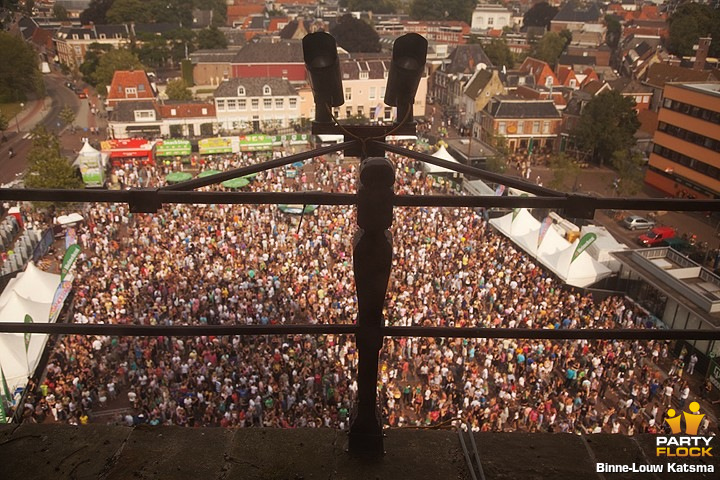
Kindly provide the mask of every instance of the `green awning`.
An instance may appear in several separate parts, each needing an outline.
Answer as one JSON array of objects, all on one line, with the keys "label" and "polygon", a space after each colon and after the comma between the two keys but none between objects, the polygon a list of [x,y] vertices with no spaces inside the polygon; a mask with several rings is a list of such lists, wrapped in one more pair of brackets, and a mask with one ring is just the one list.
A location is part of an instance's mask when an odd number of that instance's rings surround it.
[{"label": "green awning", "polygon": [[305,205],[303,210],[303,205],[299,204],[279,204],[278,209],[284,213],[289,214],[299,215],[302,213],[311,213],[317,209],[319,205]]},{"label": "green awning", "polygon": [[206,170],[202,172],[199,173],[198,178],[202,178],[220,173],[221,173],[221,171],[212,169],[208,170]]},{"label": "green awning", "polygon": [[249,185],[250,181],[247,178],[241,177],[223,181],[221,185],[227,188],[242,188]]},{"label": "green awning", "polygon": [[172,172],[166,176],[166,183],[176,183],[192,179],[192,174],[187,172]]}]

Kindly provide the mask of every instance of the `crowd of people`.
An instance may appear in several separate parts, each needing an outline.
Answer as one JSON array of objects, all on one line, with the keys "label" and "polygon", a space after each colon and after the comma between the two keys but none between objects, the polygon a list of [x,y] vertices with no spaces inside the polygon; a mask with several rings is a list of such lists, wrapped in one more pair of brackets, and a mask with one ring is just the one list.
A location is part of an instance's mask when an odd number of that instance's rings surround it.
[{"label": "crowd of people", "polygon": [[[356,229],[353,207],[322,207],[301,217],[284,213],[273,205],[167,205],[156,214],[130,214],[125,205],[89,205],[77,235],[82,251],[75,268],[73,320],[82,323],[161,325],[290,324],[338,324],[355,322],[357,311],[352,263],[352,236]],[[123,412],[110,420],[129,424],[243,427],[257,426],[347,428],[357,390],[356,373],[358,352],[352,335],[268,335],[264,336],[137,337],[65,336],[58,343],[34,397],[26,404],[25,421],[55,421],[76,424],[109,420],[100,414],[110,406]],[[460,417],[482,431],[649,432],[663,430],[665,409],[686,402],[690,394],[682,368],[665,375],[656,365],[671,358],[667,342],[636,342],[405,338],[386,339],[381,354],[378,387],[385,426],[438,425]],[[385,314],[387,324],[463,327],[526,328],[652,328],[647,313],[626,298],[614,296],[597,299],[565,285],[488,225],[482,214],[470,209],[436,208],[396,208],[393,228],[394,256]],[[291,179],[282,170],[259,173],[247,189],[267,191],[318,190],[351,193],[355,188],[358,164],[323,157],[308,163]],[[415,162],[390,156],[397,166],[396,194],[430,194],[451,185],[425,175]],[[161,186],[166,170],[154,167],[127,167],[121,174],[124,186]],[[256,163],[257,158],[247,154],[216,158],[205,167],[224,169]]]}]

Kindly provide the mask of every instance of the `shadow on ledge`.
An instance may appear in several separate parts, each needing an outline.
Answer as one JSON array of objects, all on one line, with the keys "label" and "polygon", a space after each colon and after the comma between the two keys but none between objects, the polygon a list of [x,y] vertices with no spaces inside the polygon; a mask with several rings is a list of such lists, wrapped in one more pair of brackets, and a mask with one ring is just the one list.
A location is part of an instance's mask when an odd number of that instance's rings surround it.
[{"label": "shadow on ledge", "polygon": [[[449,430],[392,429],[387,431],[385,442],[386,455],[380,458],[357,457],[345,452],[347,438],[345,433],[328,429],[225,429],[166,427],[139,427],[43,425],[0,425],[0,478],[5,480],[50,478],[67,479],[189,479],[296,480],[325,479],[390,480],[413,479],[470,480],[470,473],[465,463],[457,434]],[[656,436],[644,435],[633,437],[601,434],[583,437],[566,434],[481,433],[476,436],[486,480],[513,479],[533,480],[620,479],[717,479],[720,471],[720,441],[715,437],[711,443],[714,456],[690,460],[658,458],[655,453]],[[664,466],[663,473],[596,473],[596,463],[637,465],[658,464]],[[668,473],[668,463],[684,463],[703,466],[713,465],[714,473]]]}]

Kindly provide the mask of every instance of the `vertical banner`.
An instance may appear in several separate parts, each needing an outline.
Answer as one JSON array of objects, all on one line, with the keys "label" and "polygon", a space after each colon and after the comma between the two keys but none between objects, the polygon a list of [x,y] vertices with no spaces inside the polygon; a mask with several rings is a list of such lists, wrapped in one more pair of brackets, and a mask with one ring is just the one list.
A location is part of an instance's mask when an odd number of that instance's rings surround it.
[{"label": "vertical banner", "polygon": [[62,261],[60,274],[61,276],[61,282],[62,282],[72,266],[75,262],[79,254],[81,249],[79,245],[73,244],[68,247]]},{"label": "vertical banner", "polygon": [[77,236],[76,229],[72,227],[68,227],[66,231],[65,240],[65,246],[66,250],[72,245],[77,244]]},{"label": "vertical banner", "polygon": [[539,248],[544,238],[553,222],[552,218],[548,215],[543,221],[540,227],[537,243],[537,247]]},{"label": "vertical banner", "polygon": [[52,323],[56,321],[59,315],[63,305],[69,293],[72,288],[72,279],[70,280],[66,280],[61,283],[55,293],[50,309],[49,318],[49,322]]},{"label": "vertical banner", "polygon": [[[30,332],[26,332],[25,334],[24,332],[24,341],[25,345],[26,355],[27,356],[28,351],[31,337],[31,333]],[[26,314],[24,319],[24,323],[28,323],[32,324],[33,322],[31,316]]]},{"label": "vertical banner", "polygon": [[591,245],[596,241],[597,237],[596,233],[588,233],[580,239],[573,255],[570,263],[574,262],[579,255],[583,252]]}]

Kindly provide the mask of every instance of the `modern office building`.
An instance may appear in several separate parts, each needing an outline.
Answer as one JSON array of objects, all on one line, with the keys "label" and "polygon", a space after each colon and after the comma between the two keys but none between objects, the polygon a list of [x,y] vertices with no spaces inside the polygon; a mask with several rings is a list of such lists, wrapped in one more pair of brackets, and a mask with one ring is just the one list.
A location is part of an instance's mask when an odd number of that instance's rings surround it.
[{"label": "modern office building", "polygon": [[652,152],[650,156],[645,181],[650,185],[673,197],[692,198],[720,198],[720,81],[711,83],[669,83],[665,85]]}]

